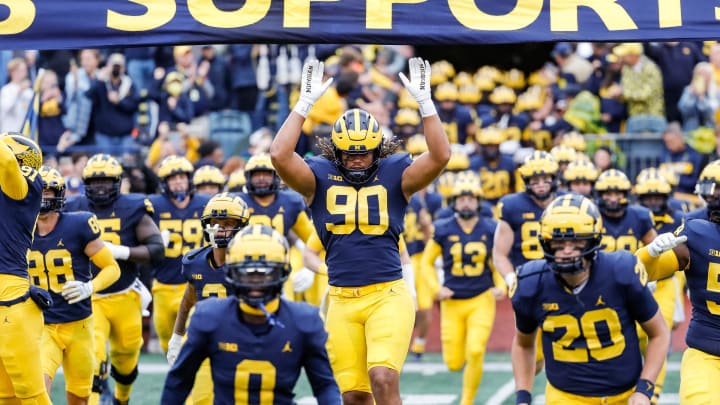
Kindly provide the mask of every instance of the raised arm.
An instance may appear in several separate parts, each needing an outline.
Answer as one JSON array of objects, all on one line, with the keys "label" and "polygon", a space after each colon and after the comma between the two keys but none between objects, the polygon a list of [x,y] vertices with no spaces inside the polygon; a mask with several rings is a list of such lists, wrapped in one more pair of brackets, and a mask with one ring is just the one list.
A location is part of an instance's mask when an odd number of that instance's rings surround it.
[{"label": "raised arm", "polygon": [[298,102],[279,130],[270,148],[270,154],[273,165],[278,174],[287,185],[305,197],[306,201],[312,201],[315,191],[315,180],[313,172],[301,156],[294,152],[300,136],[302,126],[310,110],[314,104],[332,83],[333,79],[329,79],[323,83],[324,64],[316,60],[311,60],[304,65],[302,76],[301,92]]},{"label": "raised arm", "polygon": [[417,100],[422,117],[425,136],[428,150],[412,163],[404,172],[402,178],[402,186],[403,192],[408,199],[414,193],[426,187],[438,176],[445,167],[450,158],[450,147],[448,139],[431,98],[430,79],[431,71],[429,62],[419,58],[411,58],[409,64],[410,81],[403,73],[399,74],[401,80],[412,96]]},{"label": "raised arm", "polygon": [[[7,196],[15,200],[22,200],[27,195],[28,189],[28,185],[24,175],[14,153],[9,146],[4,143],[0,147],[0,187]],[[34,172],[34,170],[28,167],[25,171]],[[37,175],[37,171],[33,174]]]}]

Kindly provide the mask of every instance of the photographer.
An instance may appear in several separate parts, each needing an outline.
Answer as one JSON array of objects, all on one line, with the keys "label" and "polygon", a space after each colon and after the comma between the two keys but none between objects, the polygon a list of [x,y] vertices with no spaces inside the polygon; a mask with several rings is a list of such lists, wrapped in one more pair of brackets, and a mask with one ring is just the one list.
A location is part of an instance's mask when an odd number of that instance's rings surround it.
[{"label": "photographer", "polygon": [[95,125],[95,134],[96,144],[102,152],[118,155],[137,147],[131,134],[134,128],[134,116],[138,108],[140,100],[139,94],[132,82],[131,78],[125,74],[125,59],[122,54],[114,53],[109,56],[106,66],[101,70],[96,81],[94,81],[87,95],[93,102],[93,121]]}]

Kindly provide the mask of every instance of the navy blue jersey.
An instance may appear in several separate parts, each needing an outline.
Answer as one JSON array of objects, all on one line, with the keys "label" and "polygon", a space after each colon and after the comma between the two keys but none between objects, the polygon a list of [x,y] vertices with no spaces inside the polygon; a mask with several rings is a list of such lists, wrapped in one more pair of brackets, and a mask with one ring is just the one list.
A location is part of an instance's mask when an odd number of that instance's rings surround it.
[{"label": "navy blue jersey", "polygon": [[36,170],[28,166],[22,166],[21,170],[28,184],[28,190],[26,196],[21,200],[15,200],[7,196],[4,192],[0,192],[0,210],[3,216],[2,226],[0,226],[0,274],[9,274],[24,278],[28,278],[28,265],[26,253],[31,248],[33,235],[41,204],[43,187],[41,178]]},{"label": "navy blue jersey", "polygon": [[188,283],[192,284],[195,289],[197,302],[210,297],[226,298],[228,294],[228,284],[226,281],[224,265],[217,268],[213,267],[211,257],[213,253],[212,247],[208,246],[188,252],[182,259],[182,274]]},{"label": "navy blue jersey", "polygon": [[657,215],[653,215],[653,219],[655,224],[655,228],[658,234],[669,232],[673,232],[676,228],[682,224],[684,217],[682,212],[678,210],[671,209],[668,213],[659,216]]},{"label": "navy blue jersey", "polygon": [[241,320],[239,312],[239,300],[234,296],[227,299],[207,299],[197,304],[187,331],[187,339],[169,372],[164,386],[161,404],[182,404],[190,392],[197,371],[204,359],[209,358],[211,365],[215,404],[233,404],[237,403],[260,404],[293,404],[293,391],[302,367],[310,381],[315,396],[319,404],[341,404],[339,390],[334,379],[325,347],[327,335],[316,308],[307,304],[281,301],[276,319],[284,326],[250,325]]},{"label": "navy blue jersey", "polygon": [[203,231],[200,219],[203,209],[211,197],[199,194],[194,194],[186,208],[181,209],[176,207],[170,199],[163,195],[152,195],[150,199],[155,210],[154,220],[161,231],[170,230],[170,241],[165,250],[165,258],[161,264],[152,270],[154,278],[162,284],[183,284],[185,280],[181,272],[181,266],[182,256],[192,250],[203,246]]},{"label": "navy blue jersey", "polygon": [[480,177],[484,198],[494,206],[500,198],[513,192],[515,188],[515,165],[511,156],[501,154],[500,159],[494,163],[486,162],[480,153],[472,156],[470,163],[470,169],[478,173]]},{"label": "navy blue jersey", "polygon": [[468,140],[467,126],[473,122],[473,118],[468,108],[457,103],[453,109],[448,111],[437,108],[438,114],[449,140],[450,144],[465,144]]},{"label": "navy blue jersey", "polygon": [[441,209],[443,200],[442,196],[438,193],[432,192],[427,192],[423,195],[417,193],[412,196],[409,202],[406,212],[404,225],[405,229],[403,234],[406,244],[409,256],[422,253],[425,247],[424,236],[420,229],[419,218],[419,213],[424,208],[426,209],[431,218],[435,218],[437,212]]},{"label": "navy blue jersey", "polygon": [[619,250],[626,250],[633,253],[642,246],[641,240],[646,233],[655,228],[652,212],[644,207],[636,205],[629,205],[624,215],[619,218],[611,218],[603,215],[603,236],[601,244],[605,245],[604,250],[608,252]]},{"label": "navy blue jersey", "polygon": [[77,281],[86,282],[92,279],[89,257],[84,252],[87,244],[101,237],[101,232],[96,217],[91,212],[82,212],[60,213],[57,223],[54,229],[46,235],[42,236],[36,230],[31,250],[28,254],[28,267],[31,283],[50,292],[53,300],[53,305],[50,309],[44,310],[44,320],[46,324],[66,323],[87,318],[92,312],[90,298],[71,305],[61,295],[64,284],[68,281]]},{"label": "navy blue jersey", "polygon": [[707,207],[703,207],[689,212],[685,214],[685,221],[688,221],[692,219],[700,219],[707,220],[709,219],[708,214]]},{"label": "navy blue jersey", "polygon": [[[136,230],[140,222],[145,215],[152,216],[154,212],[152,204],[146,196],[139,194],[121,194],[115,202],[105,207],[97,207],[91,204],[87,198],[83,195],[76,196],[68,199],[65,208],[66,212],[81,211],[89,211],[95,214],[102,231],[101,238],[105,241],[119,245],[131,247],[137,246],[142,243],[137,238]],[[137,264],[128,260],[117,260],[121,271],[120,278],[108,288],[97,293],[105,294],[122,291],[130,287],[139,275]],[[99,269],[91,263],[91,271],[96,275]]]},{"label": "navy blue jersey", "polygon": [[514,239],[509,258],[514,267],[520,266],[530,260],[543,258],[544,254],[539,242],[540,220],[544,210],[534,202],[526,192],[518,192],[502,197],[498,203],[499,219],[508,223],[514,234]]},{"label": "navy blue jersey", "polygon": [[434,232],[433,239],[442,249],[444,280],[444,285],[454,291],[452,299],[464,299],[474,297],[484,292],[493,286],[492,271],[490,267],[494,233],[497,223],[492,219],[480,217],[475,226],[468,232],[460,226],[455,217],[437,220],[434,224]]},{"label": "navy blue jersey", "polygon": [[642,368],[642,360],[635,322],[646,322],[658,312],[658,306],[646,285],[647,275],[644,268],[634,255],[623,250],[611,253],[599,252],[592,266],[587,284],[578,294],[572,294],[548,268],[545,259],[532,261],[520,267],[516,291],[512,293],[512,303],[516,316],[516,326],[519,331],[530,334],[540,327],[542,331],[542,347],[545,357],[547,380],[556,388],[576,395],[600,397],[619,394],[635,386]]},{"label": "navy blue jersey", "polygon": [[687,235],[687,245],[690,255],[690,265],[685,271],[692,307],[692,313],[686,337],[687,346],[720,357],[720,250],[716,242],[720,239],[720,225],[704,220],[689,220],[676,231],[677,236]]},{"label": "navy blue jersey", "polygon": [[[480,213],[479,213],[481,217],[493,219],[494,217],[493,206],[488,202],[483,200],[480,204]],[[446,206],[437,211],[435,218],[438,219],[449,218],[454,216],[454,211],[451,206]]]},{"label": "navy blue jersey", "polygon": [[268,205],[264,206],[255,201],[250,195],[243,193],[237,193],[248,205],[250,216],[249,224],[260,224],[270,226],[282,234],[288,236],[290,230],[296,222],[299,214],[307,209],[306,204],[303,197],[297,192],[290,190],[280,190],[276,195],[274,201]]},{"label": "navy blue jersey", "polygon": [[402,279],[398,247],[398,240],[403,231],[405,210],[408,203],[402,191],[401,184],[402,174],[412,161],[407,153],[390,155],[380,160],[377,174],[364,185],[354,186],[344,180],[335,165],[323,156],[305,159],[316,177],[316,192],[310,208],[317,233],[327,253],[326,260],[330,285],[343,287],[360,286]]},{"label": "navy blue jersey", "polygon": [[691,209],[690,203],[686,200],[681,199],[677,199],[671,196],[668,200],[668,205],[671,209],[685,213],[690,212],[690,207]]}]

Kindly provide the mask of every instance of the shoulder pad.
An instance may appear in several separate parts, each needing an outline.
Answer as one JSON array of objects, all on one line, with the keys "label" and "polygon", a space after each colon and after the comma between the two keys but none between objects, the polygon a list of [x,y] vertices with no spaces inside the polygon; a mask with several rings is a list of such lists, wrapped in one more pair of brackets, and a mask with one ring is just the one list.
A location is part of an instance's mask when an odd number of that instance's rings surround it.
[{"label": "shoulder pad", "polygon": [[222,324],[222,319],[232,313],[233,307],[237,308],[237,300],[232,297],[221,299],[215,297],[211,297],[195,303],[194,313],[191,318],[191,326],[203,332],[207,332],[215,330]]},{"label": "shoulder pad", "polygon": [[204,252],[207,252],[207,250],[212,248],[209,246],[204,246],[206,247],[202,247],[194,249],[185,254],[182,259],[182,263],[184,264],[188,264],[195,260],[198,257]]},{"label": "shoulder pad", "polygon": [[292,302],[281,299],[281,303],[284,304],[285,309],[291,314],[291,318],[297,326],[298,330],[304,333],[316,333],[319,329],[323,329],[323,324],[318,312],[318,308],[303,302]]},{"label": "shoulder pad", "polygon": [[516,290],[514,294],[521,297],[530,297],[535,295],[539,290],[540,281],[543,276],[552,276],[550,269],[546,266],[546,262],[543,258],[539,260],[533,260],[519,267],[518,269]]}]

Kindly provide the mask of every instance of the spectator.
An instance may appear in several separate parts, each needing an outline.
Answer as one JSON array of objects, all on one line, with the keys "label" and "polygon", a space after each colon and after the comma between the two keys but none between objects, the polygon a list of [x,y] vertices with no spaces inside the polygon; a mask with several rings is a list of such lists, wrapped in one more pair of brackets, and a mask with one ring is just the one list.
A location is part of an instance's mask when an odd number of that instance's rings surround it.
[{"label": "spectator", "polygon": [[222,168],[224,163],[224,154],[220,144],[218,142],[211,140],[205,140],[200,143],[197,151],[200,157],[198,161],[194,163],[195,169],[206,165],[210,165],[218,168]]},{"label": "spectator", "polygon": [[93,121],[95,125],[95,139],[97,147],[104,152],[116,155],[136,147],[132,134],[134,127],[134,116],[137,110],[140,99],[139,94],[134,85],[131,78],[125,74],[125,59],[122,54],[116,53],[109,56],[107,65],[98,75],[87,94],[93,104]]},{"label": "spectator", "polygon": [[153,58],[155,51],[155,47],[133,47],[124,49],[124,54],[127,61],[127,70],[128,74],[132,79],[138,91],[148,89],[152,82],[152,76],[155,65]]},{"label": "spectator", "polygon": [[678,103],[678,108],[682,116],[684,131],[692,131],[700,127],[714,128],[715,124],[715,113],[720,105],[720,94],[713,77],[712,65],[706,61],[696,64],[691,83],[685,87]]},{"label": "spectator", "polygon": [[623,67],[621,73],[621,82],[622,96],[627,106],[629,116],[626,126],[626,131],[630,133],[651,132],[661,132],[666,124],[662,77],[660,70],[655,63],[643,54],[642,43],[625,43],[615,47],[613,51],[623,62]]},{"label": "spectator", "polygon": [[[210,62],[203,60],[198,64],[196,61],[192,52],[192,46],[181,45],[183,46],[175,46],[173,52],[176,64],[174,70],[183,75],[182,90],[188,97],[192,105],[192,113],[185,132],[197,138],[207,138],[209,133],[209,120],[206,114],[209,112],[211,100],[214,96],[214,87],[208,77],[210,66]],[[168,74],[172,74],[172,69]]]},{"label": "spectator", "polygon": [[44,152],[54,152],[61,137],[65,135],[66,130],[62,120],[63,106],[63,98],[62,93],[59,87],[57,74],[51,70],[46,70],[42,75],[40,85],[40,111],[38,121],[39,145]]},{"label": "spectator", "polygon": [[663,137],[664,149],[660,159],[661,167],[670,167],[679,177],[678,192],[691,194],[694,192],[700,171],[702,169],[703,157],[696,151],[686,143],[680,124],[676,122],[669,123],[663,133]]},{"label": "spectator", "polygon": [[0,89],[0,132],[19,132],[22,128],[23,122],[33,95],[33,91],[31,88],[31,82],[28,77],[28,64],[21,58],[14,58],[8,63],[7,68],[10,81]]},{"label": "spectator", "polygon": [[580,84],[584,84],[593,72],[593,66],[590,62],[576,54],[571,44],[567,42],[559,42],[554,47],[551,55],[559,67],[562,74],[566,79],[570,79],[576,83]]},{"label": "spectator", "polygon": [[597,168],[598,172],[603,172],[610,169],[617,168],[615,164],[616,160],[614,152],[609,147],[605,146],[600,146],[595,152],[593,156],[593,162]]},{"label": "spectator", "polygon": [[97,75],[101,56],[97,49],[84,49],[79,52],[80,67],[78,68],[74,60],[70,61],[71,68],[65,79],[65,109],[64,124],[68,132],[61,137],[57,146],[59,153],[69,147],[84,140],[88,141],[88,133],[91,128],[92,100],[86,95]]},{"label": "spectator", "polygon": [[228,90],[230,87],[230,78],[228,65],[226,61],[222,56],[218,56],[215,46],[211,45],[203,45],[201,51],[201,65],[206,61],[209,65],[207,78],[213,86],[214,90],[213,94],[209,102],[209,111],[219,111],[229,108],[230,96]]},{"label": "spectator", "polygon": [[231,45],[229,49],[230,58],[231,86],[232,90],[231,103],[232,108],[236,109],[250,117],[253,123],[259,121],[252,118],[257,102],[259,93],[254,65],[254,61],[259,51],[256,45]]},{"label": "spectator", "polygon": [[164,77],[157,99],[159,106],[159,122],[168,124],[171,130],[175,129],[178,123],[189,123],[193,116],[193,105],[186,91],[184,91],[183,86],[185,79],[181,72],[173,71],[165,75],[163,69],[157,68],[155,74],[156,79]]}]

